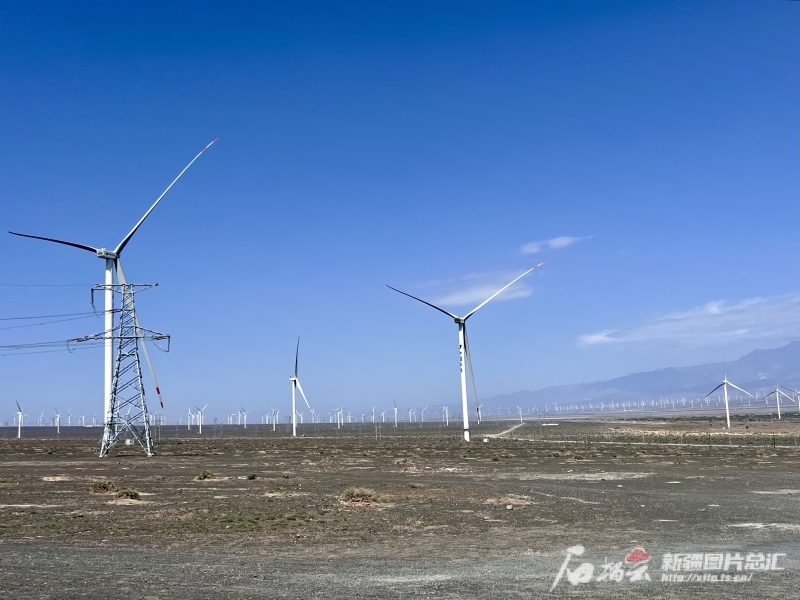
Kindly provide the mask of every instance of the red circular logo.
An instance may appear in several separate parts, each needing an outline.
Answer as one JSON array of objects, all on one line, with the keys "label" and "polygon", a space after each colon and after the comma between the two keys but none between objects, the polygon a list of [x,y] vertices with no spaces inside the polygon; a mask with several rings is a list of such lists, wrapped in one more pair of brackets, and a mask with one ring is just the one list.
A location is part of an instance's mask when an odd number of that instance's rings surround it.
[{"label": "red circular logo", "polygon": [[625,558],[625,562],[628,564],[631,564],[648,561],[651,557],[650,553],[646,552],[643,548],[637,547],[632,550]]}]

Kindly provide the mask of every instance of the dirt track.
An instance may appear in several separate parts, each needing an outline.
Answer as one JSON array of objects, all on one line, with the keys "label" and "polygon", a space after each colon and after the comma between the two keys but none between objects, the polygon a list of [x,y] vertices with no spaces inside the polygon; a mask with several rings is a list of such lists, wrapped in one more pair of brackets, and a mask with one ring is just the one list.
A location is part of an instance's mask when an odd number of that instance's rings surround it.
[{"label": "dirt track", "polygon": [[[560,423],[560,431],[527,424],[504,437],[464,444],[444,429],[385,428],[379,441],[370,433],[322,431],[319,436],[292,440],[265,430],[237,438],[231,428],[183,439],[163,435],[158,456],[147,459],[126,446],[111,460],[96,459],[96,429],[87,437],[65,435],[63,439],[0,439],[0,594],[16,598],[110,597],[108,585],[119,585],[128,597],[461,597],[546,597],[570,546],[584,545],[585,554],[570,561],[570,570],[587,561],[595,568],[593,581],[574,586],[563,576],[552,597],[639,597],[800,598],[800,448],[769,445],[773,431],[787,444],[799,431],[797,419],[779,423],[763,420],[737,423],[737,430],[760,442],[741,447],[632,442],[646,432],[644,440],[699,439],[720,434],[717,422]],[[661,582],[665,553],[786,554],[775,563],[782,571],[756,571],[748,582]],[[597,581],[604,564],[622,561],[635,546],[652,554],[646,568],[651,581]],[[138,501],[90,491],[94,481],[111,481],[115,487],[138,490]],[[339,500],[350,485],[373,489],[375,502],[352,504]],[[483,435],[508,429],[513,423],[485,424]],[[204,470],[215,477],[198,480]]]}]

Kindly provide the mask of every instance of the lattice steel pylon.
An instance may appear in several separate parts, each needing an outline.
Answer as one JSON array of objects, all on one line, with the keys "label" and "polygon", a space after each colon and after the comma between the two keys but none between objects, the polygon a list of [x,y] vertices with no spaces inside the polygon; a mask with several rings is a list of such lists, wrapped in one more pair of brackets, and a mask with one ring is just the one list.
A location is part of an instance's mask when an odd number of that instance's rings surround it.
[{"label": "lattice steel pylon", "polygon": [[116,442],[125,432],[129,432],[140,444],[148,456],[152,456],[154,452],[145,392],[139,356],[139,343],[148,340],[169,340],[169,336],[142,328],[137,325],[134,297],[136,293],[150,288],[157,284],[114,284],[95,286],[92,291],[104,291],[109,288],[122,296],[118,327],[110,332],[104,332],[78,339],[74,341],[94,341],[107,338],[109,335],[118,340],[112,383],[112,390],[109,414],[105,425],[101,444],[100,457],[108,456]]}]

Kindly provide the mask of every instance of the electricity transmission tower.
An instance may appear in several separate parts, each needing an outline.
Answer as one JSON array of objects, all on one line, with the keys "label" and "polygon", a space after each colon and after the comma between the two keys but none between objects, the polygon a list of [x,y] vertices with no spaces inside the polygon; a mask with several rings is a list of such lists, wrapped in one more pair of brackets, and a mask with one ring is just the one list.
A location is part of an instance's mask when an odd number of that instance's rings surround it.
[{"label": "electricity transmission tower", "polygon": [[123,296],[119,313],[119,324],[116,330],[108,331],[81,338],[75,341],[96,341],[108,339],[108,335],[118,340],[109,411],[106,419],[99,457],[107,457],[120,436],[127,432],[138,441],[148,456],[154,455],[147,405],[139,356],[139,343],[144,344],[146,340],[159,341],[167,340],[167,348],[161,350],[168,351],[169,336],[142,328],[138,324],[135,311],[135,294],[153,287],[158,284],[126,284],[99,285],[92,288],[92,292],[110,290]]}]

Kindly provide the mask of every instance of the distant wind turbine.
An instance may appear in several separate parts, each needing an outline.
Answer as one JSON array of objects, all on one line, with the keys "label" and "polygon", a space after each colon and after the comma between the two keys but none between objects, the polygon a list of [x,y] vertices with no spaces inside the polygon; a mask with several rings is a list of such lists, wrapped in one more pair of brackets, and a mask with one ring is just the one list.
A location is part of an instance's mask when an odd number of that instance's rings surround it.
[{"label": "distant wind turbine", "polygon": [[314,411],[307,399],[300,383],[298,373],[299,351],[299,345],[300,337],[298,336],[296,351],[296,358],[295,363],[294,376],[289,378],[292,384],[292,436],[296,437],[297,418],[298,414],[296,408],[296,391],[299,391],[312,415],[312,422],[314,415]]},{"label": "distant wind turbine", "polygon": [[793,398],[784,393],[780,388],[780,386],[776,386],[775,390],[766,395],[765,394],[765,399],[774,394],[776,398],[778,419],[781,420],[781,409],[780,405],[781,395],[782,395],[787,399],[792,402],[794,402]]},{"label": "distant wind turbine", "polygon": [[[428,302],[387,285],[391,289],[420,302],[452,318],[458,326],[458,332],[460,363],[460,370],[462,405],[464,433],[464,440],[470,442],[469,423],[469,413],[467,393],[466,362],[471,361],[466,330],[466,321],[481,308],[520,279],[545,263],[540,263],[520,275],[502,288],[463,317],[458,316]],[[476,396],[476,405],[478,400]]]},{"label": "distant wind turbine", "polygon": [[727,429],[731,429],[730,420],[728,393],[728,385],[746,394],[752,398],[752,394],[733,384],[727,380],[727,376],[725,371],[723,381],[719,385],[706,395],[706,399],[720,388],[723,388],[723,396],[726,413]]},{"label": "distant wind turbine", "polygon": [[198,429],[198,433],[202,435],[203,414],[208,405],[207,403],[202,409],[198,407],[197,408]]},{"label": "distant wind turbine", "polygon": [[17,416],[18,424],[18,438],[21,438],[21,432],[23,421],[24,416],[27,416],[21,408],[18,402],[16,402],[16,403],[18,410]]}]

